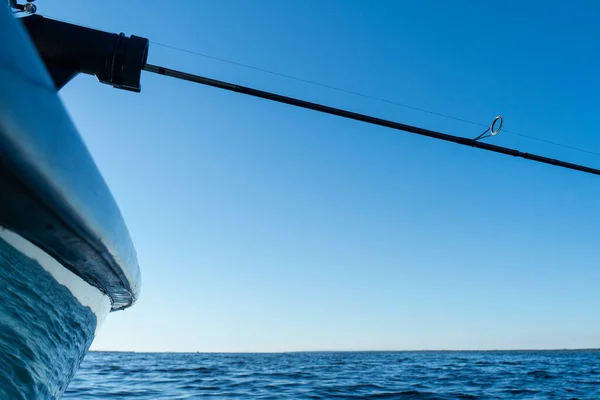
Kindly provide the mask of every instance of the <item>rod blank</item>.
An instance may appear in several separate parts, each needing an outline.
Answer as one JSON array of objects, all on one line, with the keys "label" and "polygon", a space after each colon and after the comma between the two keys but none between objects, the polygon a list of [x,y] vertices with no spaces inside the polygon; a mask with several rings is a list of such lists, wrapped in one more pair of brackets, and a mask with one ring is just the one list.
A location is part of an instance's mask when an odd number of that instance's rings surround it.
[{"label": "rod blank", "polygon": [[364,122],[389,128],[412,133],[493,152],[522,158],[538,162],[597,175],[600,175],[600,170],[593,168],[533,154],[521,152],[517,150],[499,146],[471,139],[447,134],[396,122],[349,111],[281,95],[204,77],[158,66],[147,64],[142,68],[146,71],[158,74],[231,91],[281,103]]}]

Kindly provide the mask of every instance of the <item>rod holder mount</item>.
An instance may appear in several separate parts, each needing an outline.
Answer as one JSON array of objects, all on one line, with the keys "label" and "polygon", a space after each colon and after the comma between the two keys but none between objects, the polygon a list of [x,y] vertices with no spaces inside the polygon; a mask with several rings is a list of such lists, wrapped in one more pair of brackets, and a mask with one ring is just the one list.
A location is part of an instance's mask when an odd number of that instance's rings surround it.
[{"label": "rod holder mount", "polygon": [[52,78],[58,91],[79,73],[94,75],[101,83],[108,84],[116,88],[137,92],[141,91],[140,81],[142,68],[146,64],[149,44],[148,39],[133,35],[129,37],[122,33],[118,34],[110,33],[51,19],[38,15],[32,15],[20,19],[32,39]]}]

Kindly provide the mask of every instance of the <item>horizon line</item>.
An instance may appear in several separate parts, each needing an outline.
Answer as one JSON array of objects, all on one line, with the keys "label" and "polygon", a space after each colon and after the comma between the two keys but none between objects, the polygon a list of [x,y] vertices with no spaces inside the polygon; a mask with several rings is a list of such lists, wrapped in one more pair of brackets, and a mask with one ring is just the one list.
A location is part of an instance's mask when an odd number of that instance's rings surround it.
[{"label": "horizon line", "polygon": [[408,353],[441,352],[533,352],[587,352],[600,351],[600,348],[552,348],[550,349],[433,349],[411,350],[303,350],[281,351],[146,351],[124,350],[89,350],[88,353],[125,353],[152,354],[156,353],[169,354],[282,354],[305,353]]}]

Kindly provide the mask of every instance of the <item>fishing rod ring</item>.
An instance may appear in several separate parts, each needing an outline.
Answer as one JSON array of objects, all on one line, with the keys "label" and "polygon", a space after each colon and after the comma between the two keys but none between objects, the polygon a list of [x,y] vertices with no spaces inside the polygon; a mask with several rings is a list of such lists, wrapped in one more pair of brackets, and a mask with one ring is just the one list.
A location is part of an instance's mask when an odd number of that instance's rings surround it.
[{"label": "fishing rod ring", "polygon": [[[472,140],[476,141],[487,138],[488,137],[494,136],[500,132],[502,128],[503,124],[503,118],[500,114],[494,118],[494,119],[489,127],[482,133],[478,136]],[[495,126],[498,125],[497,127]]]},{"label": "fishing rod ring", "polygon": [[[501,130],[503,126],[503,117],[500,115],[498,115],[493,121],[490,126],[489,129],[490,135],[493,136],[499,133]],[[496,129],[495,126],[498,121],[500,123]]]}]

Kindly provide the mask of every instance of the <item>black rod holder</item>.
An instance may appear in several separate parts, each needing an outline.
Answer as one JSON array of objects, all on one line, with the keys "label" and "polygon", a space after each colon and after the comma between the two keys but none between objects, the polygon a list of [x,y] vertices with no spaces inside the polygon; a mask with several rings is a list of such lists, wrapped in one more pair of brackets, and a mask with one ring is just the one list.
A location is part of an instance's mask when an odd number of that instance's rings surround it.
[{"label": "black rod holder", "polygon": [[148,39],[132,35],[128,37],[123,34],[114,34],[51,19],[38,15],[33,15],[19,19],[27,30],[50,74],[58,91],[74,77],[80,73],[95,75],[99,81],[117,88],[137,92],[141,90],[140,79],[142,69],[147,59],[149,43]]}]

